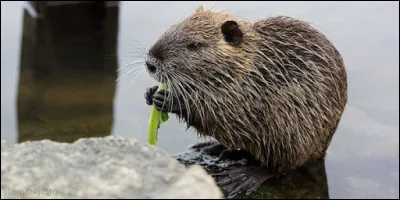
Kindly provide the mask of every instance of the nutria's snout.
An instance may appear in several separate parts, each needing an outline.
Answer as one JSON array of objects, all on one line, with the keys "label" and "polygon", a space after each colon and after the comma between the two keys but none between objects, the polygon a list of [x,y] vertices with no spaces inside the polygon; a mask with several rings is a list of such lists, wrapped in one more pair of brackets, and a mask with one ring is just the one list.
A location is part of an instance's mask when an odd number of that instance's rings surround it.
[{"label": "nutria's snout", "polygon": [[146,63],[146,66],[149,72],[151,73],[155,73],[157,69],[155,65],[149,61],[144,62]]}]

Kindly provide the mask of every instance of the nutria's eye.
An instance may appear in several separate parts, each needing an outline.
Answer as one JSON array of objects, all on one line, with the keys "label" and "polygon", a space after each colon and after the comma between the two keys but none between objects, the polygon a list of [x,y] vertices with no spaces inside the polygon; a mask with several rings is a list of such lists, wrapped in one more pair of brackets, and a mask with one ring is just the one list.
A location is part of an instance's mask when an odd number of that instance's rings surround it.
[{"label": "nutria's eye", "polygon": [[187,49],[193,51],[199,49],[201,47],[201,43],[199,42],[194,42],[190,43],[187,47]]}]

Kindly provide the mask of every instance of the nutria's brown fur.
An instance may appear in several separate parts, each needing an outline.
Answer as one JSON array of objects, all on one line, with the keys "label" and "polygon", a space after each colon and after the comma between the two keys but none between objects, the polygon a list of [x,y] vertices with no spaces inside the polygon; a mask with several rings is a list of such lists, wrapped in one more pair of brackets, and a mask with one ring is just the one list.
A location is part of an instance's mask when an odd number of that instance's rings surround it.
[{"label": "nutria's brown fur", "polygon": [[[347,101],[347,77],[344,64],[340,54],[325,36],[306,22],[288,17],[271,17],[251,23],[232,15],[200,8],[197,12],[182,22],[171,27],[156,43],[149,52],[147,60],[156,66],[157,72],[150,74],[156,79],[167,83],[172,96],[178,97],[180,105],[187,107],[187,116],[181,116],[201,135],[213,137],[228,148],[241,148],[248,151],[265,166],[282,172],[296,168],[313,159],[323,157],[334,133],[339,123]],[[223,33],[222,27],[226,21],[235,21],[242,34],[238,33]],[[235,29],[235,23],[228,23]]]}]

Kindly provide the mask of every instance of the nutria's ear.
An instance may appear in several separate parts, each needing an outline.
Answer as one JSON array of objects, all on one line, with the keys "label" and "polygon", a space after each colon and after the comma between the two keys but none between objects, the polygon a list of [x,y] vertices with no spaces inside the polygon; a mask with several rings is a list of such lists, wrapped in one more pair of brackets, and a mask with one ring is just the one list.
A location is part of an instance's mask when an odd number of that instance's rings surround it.
[{"label": "nutria's ear", "polygon": [[225,41],[232,45],[236,45],[234,46],[241,44],[243,40],[243,34],[238,25],[235,21],[227,21],[223,23],[221,27],[222,33],[224,36]]}]

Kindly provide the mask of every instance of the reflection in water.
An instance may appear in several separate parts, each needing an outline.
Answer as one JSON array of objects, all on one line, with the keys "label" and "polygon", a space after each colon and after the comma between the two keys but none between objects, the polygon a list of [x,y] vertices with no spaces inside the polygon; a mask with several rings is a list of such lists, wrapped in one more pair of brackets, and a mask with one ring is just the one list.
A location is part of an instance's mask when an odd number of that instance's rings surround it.
[{"label": "reflection in water", "polygon": [[[308,199],[328,199],[329,195],[327,178],[325,168],[325,163],[323,158],[314,162],[308,164],[281,177],[269,180],[258,189],[251,197],[256,198],[280,198],[291,199],[295,198]],[[242,195],[237,198],[250,198]]]},{"label": "reflection in water", "polygon": [[33,140],[48,139],[66,142],[70,142],[83,137],[105,136],[110,134],[113,121],[113,102],[115,90],[115,82],[117,75],[117,57],[115,56],[117,47],[118,19],[119,4],[110,5],[109,2],[100,1],[91,3],[72,3],[44,1],[30,1],[37,13],[37,18],[24,11],[22,44],[18,93],[18,142]]}]

